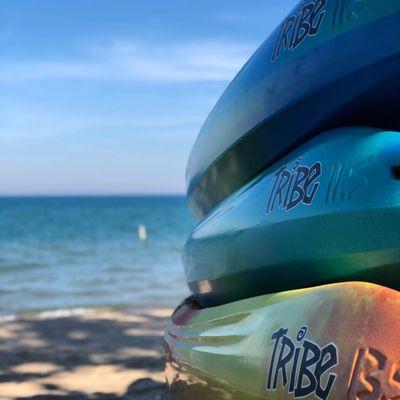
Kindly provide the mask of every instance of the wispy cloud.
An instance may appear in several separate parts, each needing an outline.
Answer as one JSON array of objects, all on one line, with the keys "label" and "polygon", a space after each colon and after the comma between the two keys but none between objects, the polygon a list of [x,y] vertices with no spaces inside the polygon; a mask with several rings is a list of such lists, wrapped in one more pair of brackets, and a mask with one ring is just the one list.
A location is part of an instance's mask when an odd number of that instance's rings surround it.
[{"label": "wispy cloud", "polygon": [[85,115],[61,113],[48,109],[18,107],[2,109],[0,120],[0,137],[7,140],[38,139],[63,135],[67,135],[91,131],[102,131],[115,132],[119,130],[130,130],[136,134],[155,134],[150,132],[160,132],[157,137],[168,136],[167,132],[187,132],[188,126],[195,132],[202,122],[201,118],[194,116],[175,116],[152,118],[148,117],[119,115],[114,116],[106,115],[102,116],[96,115]]},{"label": "wispy cloud", "polygon": [[91,79],[104,77],[104,68],[94,63],[87,63],[76,61],[67,62],[49,61],[42,61],[38,62],[26,61],[27,62],[7,63],[3,63],[0,67],[0,82],[5,83],[15,83],[29,81],[49,79]]},{"label": "wispy cloud", "polygon": [[254,22],[261,18],[260,17],[260,16],[256,14],[237,13],[229,12],[223,11],[225,12],[219,12],[212,16],[215,19],[222,22],[233,23],[239,23]]},{"label": "wispy cloud", "polygon": [[217,81],[228,81],[235,75],[254,49],[254,44],[236,42],[227,40],[205,41],[198,41],[164,44],[154,44],[123,40],[119,40],[108,44],[91,46],[84,49],[80,58],[69,59],[61,61],[55,60],[49,60],[2,63],[0,67],[0,83],[16,83],[30,81],[54,79],[117,80],[159,83],[167,83]]}]

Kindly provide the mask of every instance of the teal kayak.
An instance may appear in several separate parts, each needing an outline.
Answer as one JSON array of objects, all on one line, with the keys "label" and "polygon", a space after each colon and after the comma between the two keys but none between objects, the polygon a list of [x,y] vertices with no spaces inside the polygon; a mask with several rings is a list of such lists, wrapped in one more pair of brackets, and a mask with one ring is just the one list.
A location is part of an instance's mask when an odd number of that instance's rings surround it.
[{"label": "teal kayak", "polygon": [[327,132],[314,138],[256,177],[230,196],[217,207],[194,229],[185,246],[183,258],[187,281],[196,301],[203,306],[217,305],[253,296],[341,281],[359,280],[373,282],[396,288],[400,287],[400,167],[400,133],[369,128],[350,127]]},{"label": "teal kayak", "polygon": [[301,1],[269,38],[263,43],[229,86],[212,111],[203,126],[191,153],[187,169],[188,195],[190,205],[198,217],[202,218],[224,199],[262,171],[317,134],[339,127],[353,125],[377,127],[389,130],[400,130],[400,0],[311,0],[306,2]]}]

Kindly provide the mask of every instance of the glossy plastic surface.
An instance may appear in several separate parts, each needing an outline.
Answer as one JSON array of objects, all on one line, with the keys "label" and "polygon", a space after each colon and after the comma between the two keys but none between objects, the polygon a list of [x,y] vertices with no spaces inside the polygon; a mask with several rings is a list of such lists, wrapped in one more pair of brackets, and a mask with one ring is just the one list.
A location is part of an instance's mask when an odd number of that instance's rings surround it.
[{"label": "glossy plastic surface", "polygon": [[386,288],[365,283],[345,283],[254,298],[211,309],[197,310],[186,305],[177,311],[168,324],[166,336],[167,361],[166,376],[174,400],[256,400],[260,399],[279,400],[298,398],[328,400],[370,400],[395,399],[400,397],[400,293]]},{"label": "glossy plastic surface", "polygon": [[342,128],[318,136],[289,155],[229,197],[195,228],[186,245],[183,257],[187,281],[197,301],[203,306],[212,306],[258,295],[342,281],[357,280],[373,282],[400,289],[400,176],[392,173],[392,167],[400,164],[400,133],[366,128]]},{"label": "glossy plastic surface", "polygon": [[263,170],[319,132],[347,125],[364,125],[396,130],[400,128],[400,13],[400,0],[313,0],[300,2],[298,6],[258,50],[226,90],[206,121],[193,148],[187,170],[188,192],[190,205],[200,219],[221,201]]}]

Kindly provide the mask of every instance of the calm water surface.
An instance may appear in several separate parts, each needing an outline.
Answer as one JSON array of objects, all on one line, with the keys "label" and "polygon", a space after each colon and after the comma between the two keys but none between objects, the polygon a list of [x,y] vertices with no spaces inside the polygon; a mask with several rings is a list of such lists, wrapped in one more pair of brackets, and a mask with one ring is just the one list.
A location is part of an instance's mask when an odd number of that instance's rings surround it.
[{"label": "calm water surface", "polygon": [[[181,263],[181,249],[195,221],[187,209],[186,200],[182,197],[66,197],[62,198],[0,198],[0,315],[7,315],[22,311],[66,309],[80,307],[125,306],[160,306],[173,307],[187,295]],[[146,226],[147,240],[141,241],[138,235],[138,228],[141,224]]]}]

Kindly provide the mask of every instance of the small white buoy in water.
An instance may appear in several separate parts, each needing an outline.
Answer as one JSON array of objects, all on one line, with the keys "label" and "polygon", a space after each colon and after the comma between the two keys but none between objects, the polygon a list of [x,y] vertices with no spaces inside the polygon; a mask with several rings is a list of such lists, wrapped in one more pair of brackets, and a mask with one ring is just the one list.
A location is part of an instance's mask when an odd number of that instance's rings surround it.
[{"label": "small white buoy in water", "polygon": [[145,241],[147,238],[147,233],[146,226],[142,224],[138,226],[138,234],[139,238],[141,241]]}]

